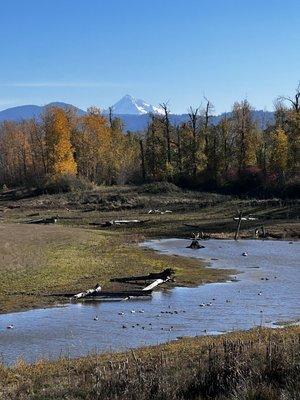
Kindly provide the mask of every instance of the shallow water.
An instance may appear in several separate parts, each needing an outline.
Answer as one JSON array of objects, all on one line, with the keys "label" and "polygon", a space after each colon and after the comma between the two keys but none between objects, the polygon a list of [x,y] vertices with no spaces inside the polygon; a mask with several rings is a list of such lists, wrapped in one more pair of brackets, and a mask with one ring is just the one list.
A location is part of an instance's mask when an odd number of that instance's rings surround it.
[{"label": "shallow water", "polygon": [[[181,336],[215,334],[241,329],[248,329],[258,325],[272,326],[276,322],[297,320],[300,316],[299,296],[300,288],[300,243],[294,243],[274,241],[226,241],[210,240],[204,242],[205,248],[200,250],[185,249],[188,241],[180,239],[168,239],[148,242],[142,245],[166,253],[208,259],[213,267],[238,269],[237,281],[232,282],[209,284],[194,288],[177,288],[154,293],[152,299],[102,303],[98,302],[79,304],[0,315],[0,355],[4,363],[11,364],[21,357],[27,361],[32,362],[40,358],[54,359],[62,355],[73,357],[95,352],[123,350],[134,347],[165,342]],[[7,329],[8,324],[14,324],[14,329]],[[247,257],[241,256],[244,251],[248,253]],[[98,321],[93,319],[98,315]]]}]

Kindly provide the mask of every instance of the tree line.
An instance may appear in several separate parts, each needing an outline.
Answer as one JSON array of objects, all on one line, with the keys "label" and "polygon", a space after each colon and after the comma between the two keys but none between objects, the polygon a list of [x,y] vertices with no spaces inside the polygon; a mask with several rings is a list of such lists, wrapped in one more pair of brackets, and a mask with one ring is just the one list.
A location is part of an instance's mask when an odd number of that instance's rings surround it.
[{"label": "tree line", "polygon": [[96,184],[112,185],[117,184],[168,181],[187,187],[214,189],[226,189],[238,192],[250,192],[255,188],[265,189],[280,188],[296,182],[299,170],[300,115],[300,84],[293,97],[279,97],[275,103],[274,123],[262,128],[253,118],[253,109],[247,100],[234,103],[232,110],[228,115],[224,115],[217,124],[212,124],[213,106],[210,100],[206,99],[203,107],[189,109],[187,121],[179,125],[171,124],[169,106],[165,103],[161,104],[163,114],[152,114],[146,131],[138,133],[124,132],[123,122],[111,113],[106,118],[96,107],[91,107],[85,116],[77,116],[72,109],[65,109],[54,107],[48,107],[40,118],[16,122],[5,121],[0,126],[0,185],[9,187],[26,186],[41,186],[47,181],[56,180],[66,176],[78,176]]}]

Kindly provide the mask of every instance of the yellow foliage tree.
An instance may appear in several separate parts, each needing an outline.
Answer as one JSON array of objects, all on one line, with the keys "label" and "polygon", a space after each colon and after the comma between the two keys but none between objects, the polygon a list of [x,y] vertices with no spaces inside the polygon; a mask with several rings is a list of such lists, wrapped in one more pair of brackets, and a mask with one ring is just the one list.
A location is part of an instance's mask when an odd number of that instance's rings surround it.
[{"label": "yellow foliage tree", "polygon": [[99,110],[93,107],[89,109],[87,114],[79,119],[79,123],[77,129],[73,135],[73,141],[76,152],[78,163],[78,172],[92,181],[96,183],[105,183],[107,172],[109,168],[109,157],[111,137],[108,125],[108,121],[101,115]]},{"label": "yellow foliage tree", "polygon": [[271,134],[271,139],[272,143],[271,148],[270,162],[270,166],[273,171],[282,173],[286,172],[288,159],[288,138],[285,132],[282,128],[278,127]]},{"label": "yellow foliage tree", "polygon": [[77,166],[74,157],[74,151],[71,142],[71,135],[72,127],[66,111],[61,108],[54,107],[46,110],[46,111],[43,117],[45,134],[45,139],[47,154],[47,169],[49,174],[56,176],[60,176],[68,174],[75,175],[77,171]]}]

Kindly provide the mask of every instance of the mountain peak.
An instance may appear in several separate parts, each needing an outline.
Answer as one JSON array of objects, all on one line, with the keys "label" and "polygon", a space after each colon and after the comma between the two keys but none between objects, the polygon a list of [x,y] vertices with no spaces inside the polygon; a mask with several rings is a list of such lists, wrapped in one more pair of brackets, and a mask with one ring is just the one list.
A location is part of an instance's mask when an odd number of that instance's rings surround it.
[{"label": "mountain peak", "polygon": [[128,94],[124,96],[117,102],[112,106],[112,109],[115,114],[120,114],[120,115],[124,114],[139,115],[152,113],[156,113],[160,114],[164,111],[159,107],[155,107],[141,99],[137,99],[132,96]]}]

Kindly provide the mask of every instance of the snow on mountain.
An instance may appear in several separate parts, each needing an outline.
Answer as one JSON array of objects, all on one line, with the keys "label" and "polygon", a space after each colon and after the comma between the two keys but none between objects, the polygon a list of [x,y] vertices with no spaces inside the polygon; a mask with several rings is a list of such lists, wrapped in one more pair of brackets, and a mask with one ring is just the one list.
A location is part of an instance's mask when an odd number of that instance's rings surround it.
[{"label": "snow on mountain", "polygon": [[125,96],[112,106],[113,113],[116,114],[121,115],[125,114],[138,115],[153,113],[163,114],[163,110],[159,107],[156,107],[151,105],[140,99],[137,99],[129,95],[125,95]]}]

